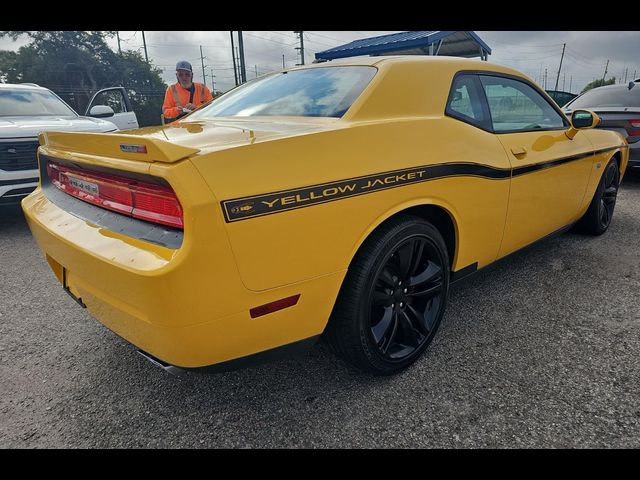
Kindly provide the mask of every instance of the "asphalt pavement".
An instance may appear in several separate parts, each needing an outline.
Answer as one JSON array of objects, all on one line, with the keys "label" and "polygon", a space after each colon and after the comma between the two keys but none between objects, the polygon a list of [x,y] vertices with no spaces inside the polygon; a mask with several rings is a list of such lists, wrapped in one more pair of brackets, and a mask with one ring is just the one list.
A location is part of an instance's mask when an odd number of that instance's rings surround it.
[{"label": "asphalt pavement", "polygon": [[19,207],[0,207],[0,448],[143,448],[156,447],[201,448],[388,447],[411,448],[640,448],[640,173],[629,173],[622,184],[612,226],[601,238],[569,233],[541,243],[454,287],[441,329],[425,355],[408,370],[394,377],[378,378],[363,374],[340,361],[321,343],[303,356],[222,374],[171,376],[136,354],[134,348],[101,325],[64,293],[32,238]]}]

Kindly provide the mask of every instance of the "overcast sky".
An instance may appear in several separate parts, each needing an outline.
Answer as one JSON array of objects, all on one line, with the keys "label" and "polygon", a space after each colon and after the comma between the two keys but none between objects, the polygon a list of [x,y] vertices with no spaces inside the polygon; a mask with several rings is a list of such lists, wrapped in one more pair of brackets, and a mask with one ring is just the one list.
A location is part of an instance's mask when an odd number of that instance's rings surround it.
[{"label": "overcast sky", "polygon": [[[613,76],[620,80],[640,77],[640,31],[599,32],[543,31],[475,31],[493,49],[488,61],[513,67],[527,74],[543,86],[545,69],[547,73],[547,89],[554,89],[564,42],[567,44],[557,89],[579,93],[588,82],[603,77],[608,59],[607,80]],[[216,90],[227,90],[235,85],[231,52],[230,35],[228,31],[145,31],[149,60],[164,71],[163,78],[167,83],[175,83],[175,63],[184,59],[191,62],[194,68],[196,81],[202,81],[203,73],[200,51],[202,45],[207,86],[211,87],[211,75],[213,71]],[[284,67],[291,67],[300,62],[300,56],[295,47],[299,46],[298,36],[291,31],[243,31],[247,79]],[[315,53],[350,41],[395,32],[373,31],[304,31],[305,63],[312,63]],[[119,31],[122,49],[143,51],[142,32]],[[0,40],[0,49],[15,50],[26,43],[23,39],[14,42],[6,38]],[[109,43],[117,51],[116,37]]]}]

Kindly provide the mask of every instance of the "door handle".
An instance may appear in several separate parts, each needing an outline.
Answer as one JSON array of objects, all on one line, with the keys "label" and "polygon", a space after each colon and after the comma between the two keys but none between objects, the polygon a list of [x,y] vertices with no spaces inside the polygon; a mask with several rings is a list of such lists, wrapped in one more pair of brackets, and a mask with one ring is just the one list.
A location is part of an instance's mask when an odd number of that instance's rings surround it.
[{"label": "door handle", "polygon": [[525,148],[523,147],[513,147],[512,146],[511,151],[514,154],[512,155],[519,156],[526,155],[527,152]]}]

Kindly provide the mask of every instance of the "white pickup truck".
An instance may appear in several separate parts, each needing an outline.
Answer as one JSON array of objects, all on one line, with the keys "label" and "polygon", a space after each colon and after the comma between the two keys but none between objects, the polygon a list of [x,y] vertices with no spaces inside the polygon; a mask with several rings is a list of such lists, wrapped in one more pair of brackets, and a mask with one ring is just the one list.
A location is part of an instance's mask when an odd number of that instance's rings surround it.
[{"label": "white pickup truck", "polygon": [[124,87],[114,87],[101,90],[94,95],[87,109],[86,116],[80,116],[58,96],[49,89],[33,84],[0,84],[0,205],[17,203],[37,187],[39,175],[36,154],[38,146],[38,134],[43,131],[108,132],[138,128],[138,121],[132,109]]}]

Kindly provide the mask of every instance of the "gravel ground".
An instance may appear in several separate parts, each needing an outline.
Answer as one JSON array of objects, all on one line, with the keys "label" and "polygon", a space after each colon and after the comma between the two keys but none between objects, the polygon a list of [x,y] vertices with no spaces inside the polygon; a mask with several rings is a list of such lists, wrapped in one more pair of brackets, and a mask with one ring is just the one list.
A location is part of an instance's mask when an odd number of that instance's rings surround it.
[{"label": "gravel ground", "polygon": [[596,238],[569,233],[540,244],[502,262],[452,289],[450,304],[438,334],[426,354],[410,370],[391,378],[375,378],[358,372],[341,362],[320,343],[304,356],[224,374],[172,377],[134,353],[134,348],[103,327],[63,292],[33,241],[19,207],[0,208],[0,388],[0,448],[153,447],[207,448],[230,447],[435,447],[472,448],[640,447],[640,309],[637,302],[640,291],[640,173],[629,173],[622,186],[612,226],[606,235]]}]

